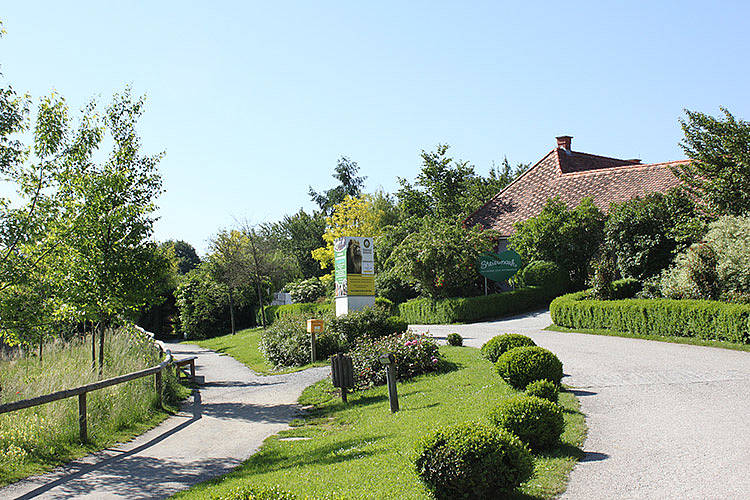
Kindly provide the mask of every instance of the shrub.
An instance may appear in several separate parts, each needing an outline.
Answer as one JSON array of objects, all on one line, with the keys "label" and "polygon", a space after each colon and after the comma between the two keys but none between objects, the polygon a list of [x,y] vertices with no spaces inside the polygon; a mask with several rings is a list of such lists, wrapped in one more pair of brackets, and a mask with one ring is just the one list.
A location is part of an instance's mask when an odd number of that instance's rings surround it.
[{"label": "shrub", "polygon": [[571,328],[604,329],[640,335],[652,335],[686,337],[750,344],[750,304],[728,304],[723,302],[699,300],[645,299],[632,299],[609,301],[586,299],[588,292],[579,292],[560,297],[551,303],[550,309],[552,320],[557,325]]},{"label": "shrub", "polygon": [[529,396],[535,396],[557,404],[559,393],[558,386],[548,380],[544,379],[534,381],[528,384],[525,390],[525,394]]},{"label": "shrub", "polygon": [[611,283],[611,299],[623,299],[635,297],[642,289],[642,284],[639,280],[632,278],[625,278],[616,280]]},{"label": "shrub", "polygon": [[300,280],[287,284],[285,288],[288,290],[294,303],[311,303],[326,295],[326,288],[317,276],[309,279]]},{"label": "shrub", "polygon": [[415,465],[420,478],[438,499],[470,498],[487,499],[498,498],[509,494],[523,482],[530,478],[533,472],[533,459],[528,449],[516,436],[504,431],[498,431],[483,424],[473,423],[463,423],[453,426],[439,429],[424,439],[419,448]]},{"label": "shrub", "polygon": [[395,304],[399,304],[418,296],[419,294],[415,286],[408,283],[401,279],[393,269],[386,269],[381,272],[376,274],[375,281],[375,290],[378,297],[386,298]]},{"label": "shrub", "polygon": [[555,403],[533,396],[519,395],[506,399],[490,412],[489,418],[494,425],[517,436],[534,450],[541,450],[551,448],[558,443],[564,428],[563,410]]},{"label": "shrub", "polygon": [[[262,332],[259,347],[268,361],[278,367],[291,366],[303,366],[311,361],[311,351],[310,347],[311,337],[306,328],[306,316],[297,314],[298,315],[285,315],[278,318],[272,325]],[[327,331],[316,337],[316,353],[318,359],[323,359],[338,351],[340,347],[337,335]]]},{"label": "shrub", "polygon": [[221,494],[210,496],[211,500],[296,500],[297,497],[293,494],[283,490],[276,486],[273,487],[244,485],[235,487]]},{"label": "shrub", "polygon": [[484,296],[461,298],[451,298],[443,300],[435,300],[428,298],[414,299],[399,305],[400,316],[409,324],[441,324],[463,322],[469,322],[496,318],[506,315],[515,314],[545,306],[551,301],[555,294],[540,287],[530,287]]},{"label": "shrub", "polygon": [[406,331],[408,324],[396,316],[389,316],[389,313],[378,307],[367,308],[337,317],[331,320],[328,326],[328,330],[339,335],[343,344],[351,344],[359,339],[366,338],[374,339],[387,335]]},{"label": "shrub", "polygon": [[496,362],[501,355],[513,348],[527,346],[536,346],[535,342],[530,338],[519,334],[502,334],[494,337],[485,343],[481,349],[482,355],[487,359],[494,363]]},{"label": "shrub", "polygon": [[674,266],[662,275],[661,284],[662,292],[666,297],[680,299],[719,299],[727,301],[750,302],[750,217],[732,217],[726,216],[710,224],[708,232],[702,242],[694,245],[676,257]]},{"label": "shrub", "polygon": [[569,286],[569,278],[566,272],[560,266],[555,263],[550,261],[538,260],[530,263],[521,271],[521,282],[526,286],[536,286],[543,287],[556,294],[563,293]]},{"label": "shrub", "polygon": [[463,338],[457,333],[450,333],[447,337],[447,341],[449,345],[454,346],[462,346],[463,344]]},{"label": "shrub", "polygon": [[405,380],[420,374],[439,371],[444,368],[444,360],[435,342],[424,335],[408,332],[401,334],[390,335],[376,340],[364,339],[360,340],[349,353],[352,359],[356,386],[361,389],[376,385],[386,384],[386,371],[384,367],[379,361],[379,357],[384,353],[391,353],[395,354],[397,376],[399,380]]},{"label": "shrub", "polygon": [[394,316],[398,315],[398,309],[396,305],[390,300],[386,298],[382,297],[376,297],[375,299],[374,308],[378,308],[386,312],[390,316]]},{"label": "shrub", "polygon": [[562,364],[555,354],[541,347],[533,346],[526,346],[512,349],[500,356],[496,364],[496,370],[509,384],[518,389],[524,389],[531,381],[546,379],[559,386],[563,375]]}]

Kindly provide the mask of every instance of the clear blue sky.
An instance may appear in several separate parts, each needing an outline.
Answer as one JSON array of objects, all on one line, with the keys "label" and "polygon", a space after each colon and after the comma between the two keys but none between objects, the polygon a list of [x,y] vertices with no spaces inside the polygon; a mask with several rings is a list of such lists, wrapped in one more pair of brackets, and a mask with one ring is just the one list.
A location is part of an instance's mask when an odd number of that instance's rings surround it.
[{"label": "clear blue sky", "polygon": [[166,193],[161,197],[157,239],[184,238],[204,253],[209,236],[239,218],[261,223],[312,206],[306,190],[332,187],[331,173],[339,156],[346,155],[359,163],[370,189],[395,190],[397,176],[413,178],[419,170],[419,152],[441,143],[451,144],[454,157],[469,160],[483,173],[507,155],[512,163],[535,161],[553,147],[555,135],[572,134],[574,150],[654,162],[681,159],[679,118],[684,107],[714,114],[724,105],[741,118],[750,119],[748,55],[750,6],[747,2],[438,2],[434,1],[364,2],[53,2],[5,2],[0,14],[8,34],[0,41],[0,62],[5,81],[37,97],[57,89],[76,110],[95,95],[104,100],[127,84],[148,97],[147,112],[140,127],[146,151],[168,153],[161,165]]}]

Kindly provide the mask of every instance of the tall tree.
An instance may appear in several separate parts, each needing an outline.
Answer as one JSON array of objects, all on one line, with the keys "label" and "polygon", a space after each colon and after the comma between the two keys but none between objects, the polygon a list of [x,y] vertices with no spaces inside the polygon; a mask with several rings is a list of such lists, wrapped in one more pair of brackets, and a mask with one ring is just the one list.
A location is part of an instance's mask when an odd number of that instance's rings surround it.
[{"label": "tall tree", "polygon": [[178,274],[183,275],[194,269],[199,265],[201,261],[194,247],[189,243],[182,240],[169,240],[162,244],[171,248],[177,263]]},{"label": "tall tree", "polygon": [[695,111],[685,110],[686,117],[680,120],[684,136],[680,145],[691,162],[674,168],[675,173],[683,182],[684,188],[703,202],[707,210],[718,215],[740,215],[750,212],[750,122],[736,119],[726,108],[721,108],[724,117],[715,117]]},{"label": "tall tree", "polygon": [[335,167],[333,177],[340,183],[335,187],[319,193],[309,186],[309,194],[313,202],[317,203],[324,215],[330,215],[334,206],[342,202],[347,196],[356,197],[360,195],[362,191],[366,177],[357,175],[359,171],[358,163],[346,157],[341,157]]},{"label": "tall tree", "polygon": [[211,241],[210,248],[212,252],[209,258],[212,273],[217,281],[227,287],[228,293],[232,335],[236,334],[235,307],[235,297],[237,290],[246,286],[251,278],[249,244],[247,237],[244,233],[238,230],[221,230]]},{"label": "tall tree", "polygon": [[279,222],[269,225],[267,229],[270,237],[277,239],[281,249],[292,255],[295,259],[303,278],[320,277],[323,273],[318,262],[312,258],[311,251],[324,245],[323,235],[326,224],[325,216],[320,211],[309,214],[301,208],[300,211],[292,215],[285,215]]}]

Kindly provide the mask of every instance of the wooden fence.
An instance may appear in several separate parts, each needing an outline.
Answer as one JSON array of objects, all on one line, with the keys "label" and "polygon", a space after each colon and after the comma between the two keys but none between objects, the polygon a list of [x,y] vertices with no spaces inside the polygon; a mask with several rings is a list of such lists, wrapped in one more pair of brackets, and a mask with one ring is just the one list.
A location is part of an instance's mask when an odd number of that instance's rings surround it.
[{"label": "wooden fence", "polygon": [[165,360],[158,365],[138,371],[84,385],[76,388],[59,391],[49,394],[5,404],[0,405],[0,414],[2,414],[36,406],[71,397],[78,396],[79,404],[79,433],[81,442],[85,443],[88,439],[87,426],[86,396],[89,392],[151,375],[155,375],[155,387],[159,406],[162,406],[162,371],[174,362],[171,352],[167,349]]}]

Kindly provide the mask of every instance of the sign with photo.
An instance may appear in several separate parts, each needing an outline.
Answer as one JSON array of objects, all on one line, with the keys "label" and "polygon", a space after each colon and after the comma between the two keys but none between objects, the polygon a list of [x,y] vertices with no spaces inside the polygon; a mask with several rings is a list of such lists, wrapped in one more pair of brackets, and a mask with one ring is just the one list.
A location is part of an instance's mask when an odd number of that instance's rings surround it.
[{"label": "sign with photo", "polygon": [[374,246],[372,237],[342,237],[334,240],[335,297],[358,296],[375,296],[374,281]]}]

